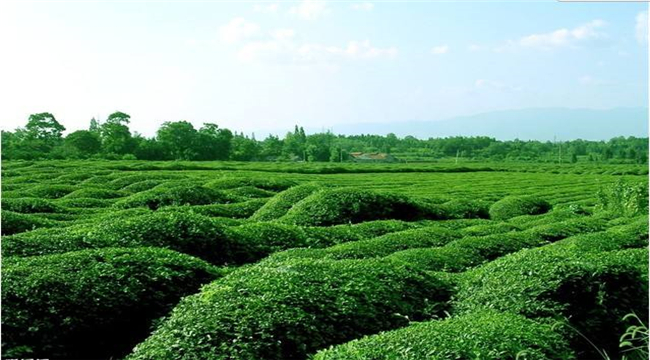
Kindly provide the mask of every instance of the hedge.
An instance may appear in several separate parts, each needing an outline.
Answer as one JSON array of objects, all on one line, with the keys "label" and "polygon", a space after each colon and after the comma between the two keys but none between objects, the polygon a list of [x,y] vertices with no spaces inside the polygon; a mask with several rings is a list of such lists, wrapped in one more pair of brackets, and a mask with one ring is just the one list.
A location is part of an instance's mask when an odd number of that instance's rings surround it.
[{"label": "hedge", "polygon": [[463,249],[451,247],[439,247],[437,248],[416,248],[399,251],[385,257],[386,260],[400,262],[408,264],[423,270],[430,271],[458,272],[463,271],[470,267],[478,265],[484,261],[484,257],[477,251],[473,249]]},{"label": "hedge", "polygon": [[365,190],[346,188],[320,190],[295,204],[279,221],[304,226],[326,226],[350,223],[359,223],[364,221],[388,219],[407,220],[411,221],[427,218],[437,219],[442,217],[440,210],[428,204],[399,195],[381,193]]},{"label": "hedge", "polygon": [[149,190],[161,184],[163,180],[142,180],[123,187],[120,189],[123,191],[131,193],[136,193],[144,191]]},{"label": "hedge", "polygon": [[228,189],[226,192],[234,196],[235,197],[239,197],[247,199],[262,198],[266,198],[274,196],[276,193],[272,191],[262,189],[250,186],[237,187],[239,188]]},{"label": "hedge", "polygon": [[[621,319],[629,312],[641,314],[647,324],[648,290],[648,249],[635,249],[604,253],[584,253],[580,251],[571,251],[567,247],[554,246],[521,251],[504,257],[467,272],[461,278],[455,304],[456,312],[466,313],[485,308],[516,313],[532,318],[550,318],[563,321],[567,318],[572,327],[610,354],[617,354],[619,338],[625,329]],[[591,358],[599,356],[587,342],[575,332],[569,332],[572,347],[580,358]]]},{"label": "hedge", "polygon": [[490,218],[496,220],[506,220],[521,215],[535,215],[545,213],[551,209],[551,205],[546,200],[532,196],[508,196],[498,201],[491,206],[489,210]]},{"label": "hedge", "polygon": [[508,223],[502,222],[503,223],[470,226],[462,229],[459,231],[465,236],[485,236],[490,235],[501,234],[521,230],[516,226]]},{"label": "hedge", "polygon": [[272,198],[262,207],[249,218],[255,221],[265,221],[274,220],[284,216],[291,207],[298,202],[321,188],[321,186],[314,184],[306,184],[292,187],[276,195]]},{"label": "hedge", "polygon": [[489,203],[478,200],[454,199],[440,205],[441,210],[445,213],[445,217],[451,219],[480,218],[489,218]]},{"label": "hedge", "polygon": [[2,270],[2,318],[3,332],[2,341],[3,357],[30,358],[104,358],[124,356],[139,341],[146,336],[153,320],[163,315],[184,296],[197,291],[199,286],[220,276],[220,271],[208,264],[195,258],[164,249],[146,248],[125,249],[111,248],[25,258],[4,258]]},{"label": "hedge", "polygon": [[168,319],[146,340],[137,346],[128,359],[175,359],[187,357],[205,359],[293,359],[304,358],[318,349],[366,335],[407,325],[409,321],[427,319],[443,311],[450,294],[450,285],[444,281],[415,269],[378,260],[313,261],[309,260],[289,260],[272,266],[252,266],[239,269],[203,288],[200,294],[187,297],[174,309]]},{"label": "hedge", "polygon": [[184,210],[198,214],[214,217],[224,217],[240,219],[248,218],[267,202],[269,200],[262,198],[260,199],[253,199],[241,202],[226,204],[215,204],[187,206],[166,206],[159,209],[158,211],[178,211],[184,208]]},{"label": "hedge", "polygon": [[270,178],[267,177],[263,178],[226,178],[214,180],[205,184],[206,187],[217,189],[231,189],[246,186],[250,186],[265,190],[276,191],[283,191],[297,184],[294,182],[289,180],[278,178]]},{"label": "hedge", "polygon": [[6,210],[1,210],[1,225],[2,235],[8,235],[20,233],[36,229],[37,228],[53,227],[59,224],[55,221],[35,216],[31,214],[24,214]]},{"label": "hedge", "polygon": [[300,227],[290,225],[274,223],[252,223],[226,229],[226,235],[235,245],[231,251],[231,258],[238,264],[249,263],[257,261],[274,252],[296,247],[303,247],[307,245],[307,240],[305,234]]},{"label": "hedge", "polygon": [[62,197],[80,188],[79,187],[70,185],[37,185],[26,190],[27,193],[34,197],[50,199],[54,199]]},{"label": "hedge", "polygon": [[405,360],[438,359],[528,359],[573,359],[575,356],[562,336],[556,332],[552,326],[536,322],[519,315],[485,310],[475,312],[438,321],[432,321],[417,323],[401,329],[390,331],[356,340],[321,351],[314,356],[314,360],[322,360],[401,359]]},{"label": "hedge", "polygon": [[125,193],[118,191],[108,189],[96,188],[85,188],[76,190],[66,195],[64,198],[68,199],[71,198],[85,198],[106,199],[110,199],[124,197]]},{"label": "hedge", "polygon": [[86,198],[68,198],[64,197],[56,200],[56,204],[64,207],[73,208],[106,208],[111,206],[115,203],[115,199],[108,199]]}]

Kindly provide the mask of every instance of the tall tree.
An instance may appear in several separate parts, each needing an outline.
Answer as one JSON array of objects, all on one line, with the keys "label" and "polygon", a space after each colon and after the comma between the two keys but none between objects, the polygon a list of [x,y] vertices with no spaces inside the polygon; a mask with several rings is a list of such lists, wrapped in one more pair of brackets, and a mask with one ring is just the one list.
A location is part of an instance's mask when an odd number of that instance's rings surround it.
[{"label": "tall tree", "polygon": [[164,122],[157,132],[157,139],[162,145],[168,149],[173,159],[180,160],[190,160],[194,159],[196,155],[195,148],[195,143],[197,139],[197,131],[192,124],[186,121],[179,121],[175,122]]}]

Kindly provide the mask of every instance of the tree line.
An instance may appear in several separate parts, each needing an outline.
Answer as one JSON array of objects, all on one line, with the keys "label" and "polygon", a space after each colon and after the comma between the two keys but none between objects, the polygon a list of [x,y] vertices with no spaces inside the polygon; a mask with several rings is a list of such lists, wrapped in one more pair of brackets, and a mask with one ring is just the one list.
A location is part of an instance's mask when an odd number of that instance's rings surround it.
[{"label": "tree line", "polygon": [[297,126],[283,137],[269,135],[263,140],[208,123],[197,129],[188,121],[164,122],[154,137],[149,138],[130,131],[129,126],[131,119],[129,115],[119,111],[109,115],[103,122],[93,118],[87,130],[78,130],[63,136],[65,128],[51,113],[30,114],[26,125],[13,131],[2,131],[2,160],[68,159],[183,160],[287,161],[332,162],[350,161],[350,153],[390,153],[402,161],[425,161],[451,157],[476,160],[570,162],[582,161],[640,163],[648,163],[648,138],[617,137],[607,141],[576,140],[559,142],[524,141],[520,140],[500,141],[490,137],[455,137],[420,139],[410,136],[399,138],[394,134],[382,135],[336,135],[330,132],[324,132],[307,135],[302,127]]}]

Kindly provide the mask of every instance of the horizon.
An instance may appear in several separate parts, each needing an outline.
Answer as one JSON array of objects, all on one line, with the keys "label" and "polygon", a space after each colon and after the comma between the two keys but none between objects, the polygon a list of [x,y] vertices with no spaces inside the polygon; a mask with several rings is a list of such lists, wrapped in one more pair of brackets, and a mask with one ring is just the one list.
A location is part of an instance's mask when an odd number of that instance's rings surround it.
[{"label": "horizon", "polygon": [[[306,0],[292,1],[229,3],[54,3],[9,1],[0,4],[0,43],[9,55],[0,59],[0,97],[10,105],[0,108],[1,129],[10,131],[25,124],[30,113],[51,112],[70,131],[85,129],[92,117],[102,120],[116,109],[132,115],[132,130],[150,137],[163,122],[186,120],[198,127],[206,121],[239,132],[282,135],[298,124],[308,129],[334,129],[351,124],[399,124],[440,121],[501,111],[556,108],[600,110],[623,108],[647,108],[648,86],[647,4],[637,3],[560,3],[553,1],[530,3],[506,2],[440,3],[333,2]],[[95,23],[96,18],[112,19],[113,27]]]}]

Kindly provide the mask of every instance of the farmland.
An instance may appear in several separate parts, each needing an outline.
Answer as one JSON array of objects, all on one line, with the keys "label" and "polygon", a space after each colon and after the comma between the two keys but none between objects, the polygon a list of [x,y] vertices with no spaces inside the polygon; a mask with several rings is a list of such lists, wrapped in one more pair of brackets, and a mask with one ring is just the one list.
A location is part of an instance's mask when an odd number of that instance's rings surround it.
[{"label": "farmland", "polygon": [[404,163],[395,164],[119,161],[53,160],[2,162],[2,356],[14,358],[241,359],[412,359],[505,358],[534,359],[557,358],[643,358],[647,337],[630,334],[621,348],[621,338],[630,326],[648,323],[648,260],[648,165],[587,163],[565,164],[524,162]]}]

